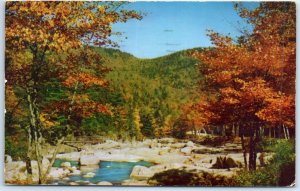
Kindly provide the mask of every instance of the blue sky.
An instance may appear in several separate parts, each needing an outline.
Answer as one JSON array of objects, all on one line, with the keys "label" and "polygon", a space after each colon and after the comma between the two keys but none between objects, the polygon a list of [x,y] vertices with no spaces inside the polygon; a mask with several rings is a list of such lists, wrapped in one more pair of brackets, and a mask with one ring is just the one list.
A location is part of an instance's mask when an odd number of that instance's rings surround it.
[{"label": "blue sky", "polygon": [[[123,32],[123,35],[117,37],[115,36],[111,38],[118,43],[120,50],[130,53],[139,58],[153,58],[169,54],[173,52],[189,48],[211,46],[209,39],[206,35],[208,28],[223,34],[229,34],[232,36],[238,36],[239,34],[237,29],[241,26],[245,26],[245,22],[238,16],[233,7],[233,2],[134,2],[124,6],[124,8],[133,9],[146,14],[142,20],[131,20],[126,23],[118,23],[113,26],[113,32]],[[258,5],[257,3],[246,3],[245,6],[253,8]]]}]

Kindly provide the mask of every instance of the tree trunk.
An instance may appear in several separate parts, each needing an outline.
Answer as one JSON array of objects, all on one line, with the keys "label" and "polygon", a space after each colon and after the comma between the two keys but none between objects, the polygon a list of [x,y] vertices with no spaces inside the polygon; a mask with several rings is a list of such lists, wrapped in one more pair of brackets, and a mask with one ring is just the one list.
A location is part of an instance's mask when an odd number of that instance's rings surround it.
[{"label": "tree trunk", "polygon": [[63,138],[59,140],[54,151],[52,155],[52,157],[50,161],[50,163],[46,170],[42,176],[41,179],[41,183],[43,184],[47,183],[47,175],[48,175],[50,171],[52,166],[53,166],[54,162],[55,162],[56,156],[64,140],[64,136]]},{"label": "tree trunk", "polygon": [[290,135],[289,128],[288,127],[284,127],[286,128],[287,135],[287,139],[290,139]]},{"label": "tree trunk", "polygon": [[29,156],[27,156],[26,159],[26,163],[27,177],[27,184],[31,184],[32,182],[32,171],[31,160]]},{"label": "tree trunk", "polygon": [[245,169],[247,169],[248,166],[247,161],[247,150],[246,152],[244,137],[243,130],[240,129],[240,135],[242,147],[244,160]]},{"label": "tree trunk", "polygon": [[[38,108],[36,104],[37,95],[37,91],[35,87],[31,88],[28,88],[26,89],[27,93],[27,100],[29,105],[30,117],[30,128],[29,126],[30,132],[30,136],[28,136],[28,140],[34,147],[36,158],[38,164],[39,184],[41,184],[42,170],[42,165],[41,156],[41,152],[40,154],[41,148],[40,148],[42,141],[42,136],[41,132],[40,125],[39,113]],[[30,168],[29,165],[28,168]],[[29,152],[28,155],[30,154]]]},{"label": "tree trunk", "polygon": [[256,145],[260,138],[259,137],[259,133],[257,128],[253,129],[252,129],[250,134],[249,151],[249,170],[251,171],[255,171],[256,169],[256,160],[257,156]]}]

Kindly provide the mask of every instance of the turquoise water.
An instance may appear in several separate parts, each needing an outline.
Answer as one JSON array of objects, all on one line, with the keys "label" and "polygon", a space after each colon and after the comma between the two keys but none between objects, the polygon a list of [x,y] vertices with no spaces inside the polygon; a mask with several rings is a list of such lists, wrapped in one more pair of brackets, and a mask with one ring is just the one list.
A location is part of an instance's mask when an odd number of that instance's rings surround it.
[{"label": "turquoise water", "polygon": [[71,182],[80,181],[88,181],[92,183],[97,183],[101,181],[107,181],[113,183],[120,183],[124,180],[130,179],[129,178],[129,177],[132,171],[133,167],[137,165],[149,167],[153,165],[152,163],[144,161],[134,162],[119,162],[101,161],[99,165],[99,169],[93,172],[97,175],[91,178],[86,178],[81,175],[75,176],[71,176],[69,177]]}]

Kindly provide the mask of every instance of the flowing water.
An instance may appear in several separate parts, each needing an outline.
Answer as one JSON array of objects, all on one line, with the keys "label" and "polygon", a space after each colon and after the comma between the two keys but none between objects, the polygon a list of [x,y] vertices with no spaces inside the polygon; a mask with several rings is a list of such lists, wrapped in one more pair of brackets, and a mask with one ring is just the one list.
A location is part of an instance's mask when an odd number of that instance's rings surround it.
[{"label": "flowing water", "polygon": [[[97,183],[101,181],[106,181],[110,182],[114,184],[119,184],[124,180],[130,179],[130,175],[134,166],[138,165],[143,166],[149,167],[153,165],[152,163],[144,161],[134,162],[119,162],[105,161],[101,161],[99,165],[99,168],[93,171],[96,175],[93,177],[87,178],[89,177],[84,177],[85,174],[70,176],[69,177],[69,181],[67,182],[84,182]],[[56,164],[60,164],[62,162],[58,161],[57,160]]]}]

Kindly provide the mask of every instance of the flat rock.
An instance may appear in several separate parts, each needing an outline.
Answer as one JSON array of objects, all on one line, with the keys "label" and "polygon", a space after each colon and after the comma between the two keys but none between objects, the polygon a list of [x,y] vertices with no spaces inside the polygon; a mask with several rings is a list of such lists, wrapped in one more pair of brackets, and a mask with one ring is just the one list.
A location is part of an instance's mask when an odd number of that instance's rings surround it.
[{"label": "flat rock", "polygon": [[135,179],[138,180],[146,180],[153,176],[154,174],[154,173],[151,169],[144,166],[141,166],[137,165],[136,167],[135,165],[130,175],[130,177]]},{"label": "flat rock", "polygon": [[102,182],[98,182],[96,185],[108,186],[112,186],[113,184],[111,182],[105,181],[100,181]]},{"label": "flat rock", "polygon": [[190,155],[193,149],[192,147],[185,147],[180,150],[182,153],[183,153],[188,155],[189,153]]},{"label": "flat rock", "polygon": [[89,172],[82,177],[86,178],[93,178],[96,174],[93,172]]},{"label": "flat rock", "polygon": [[85,155],[84,155],[80,157],[80,164],[83,166],[91,165],[95,165],[99,164],[100,160],[97,156]]},{"label": "flat rock", "polygon": [[79,161],[80,156],[80,152],[69,152],[71,153],[58,154],[56,155],[56,159],[60,159],[70,161]]}]

